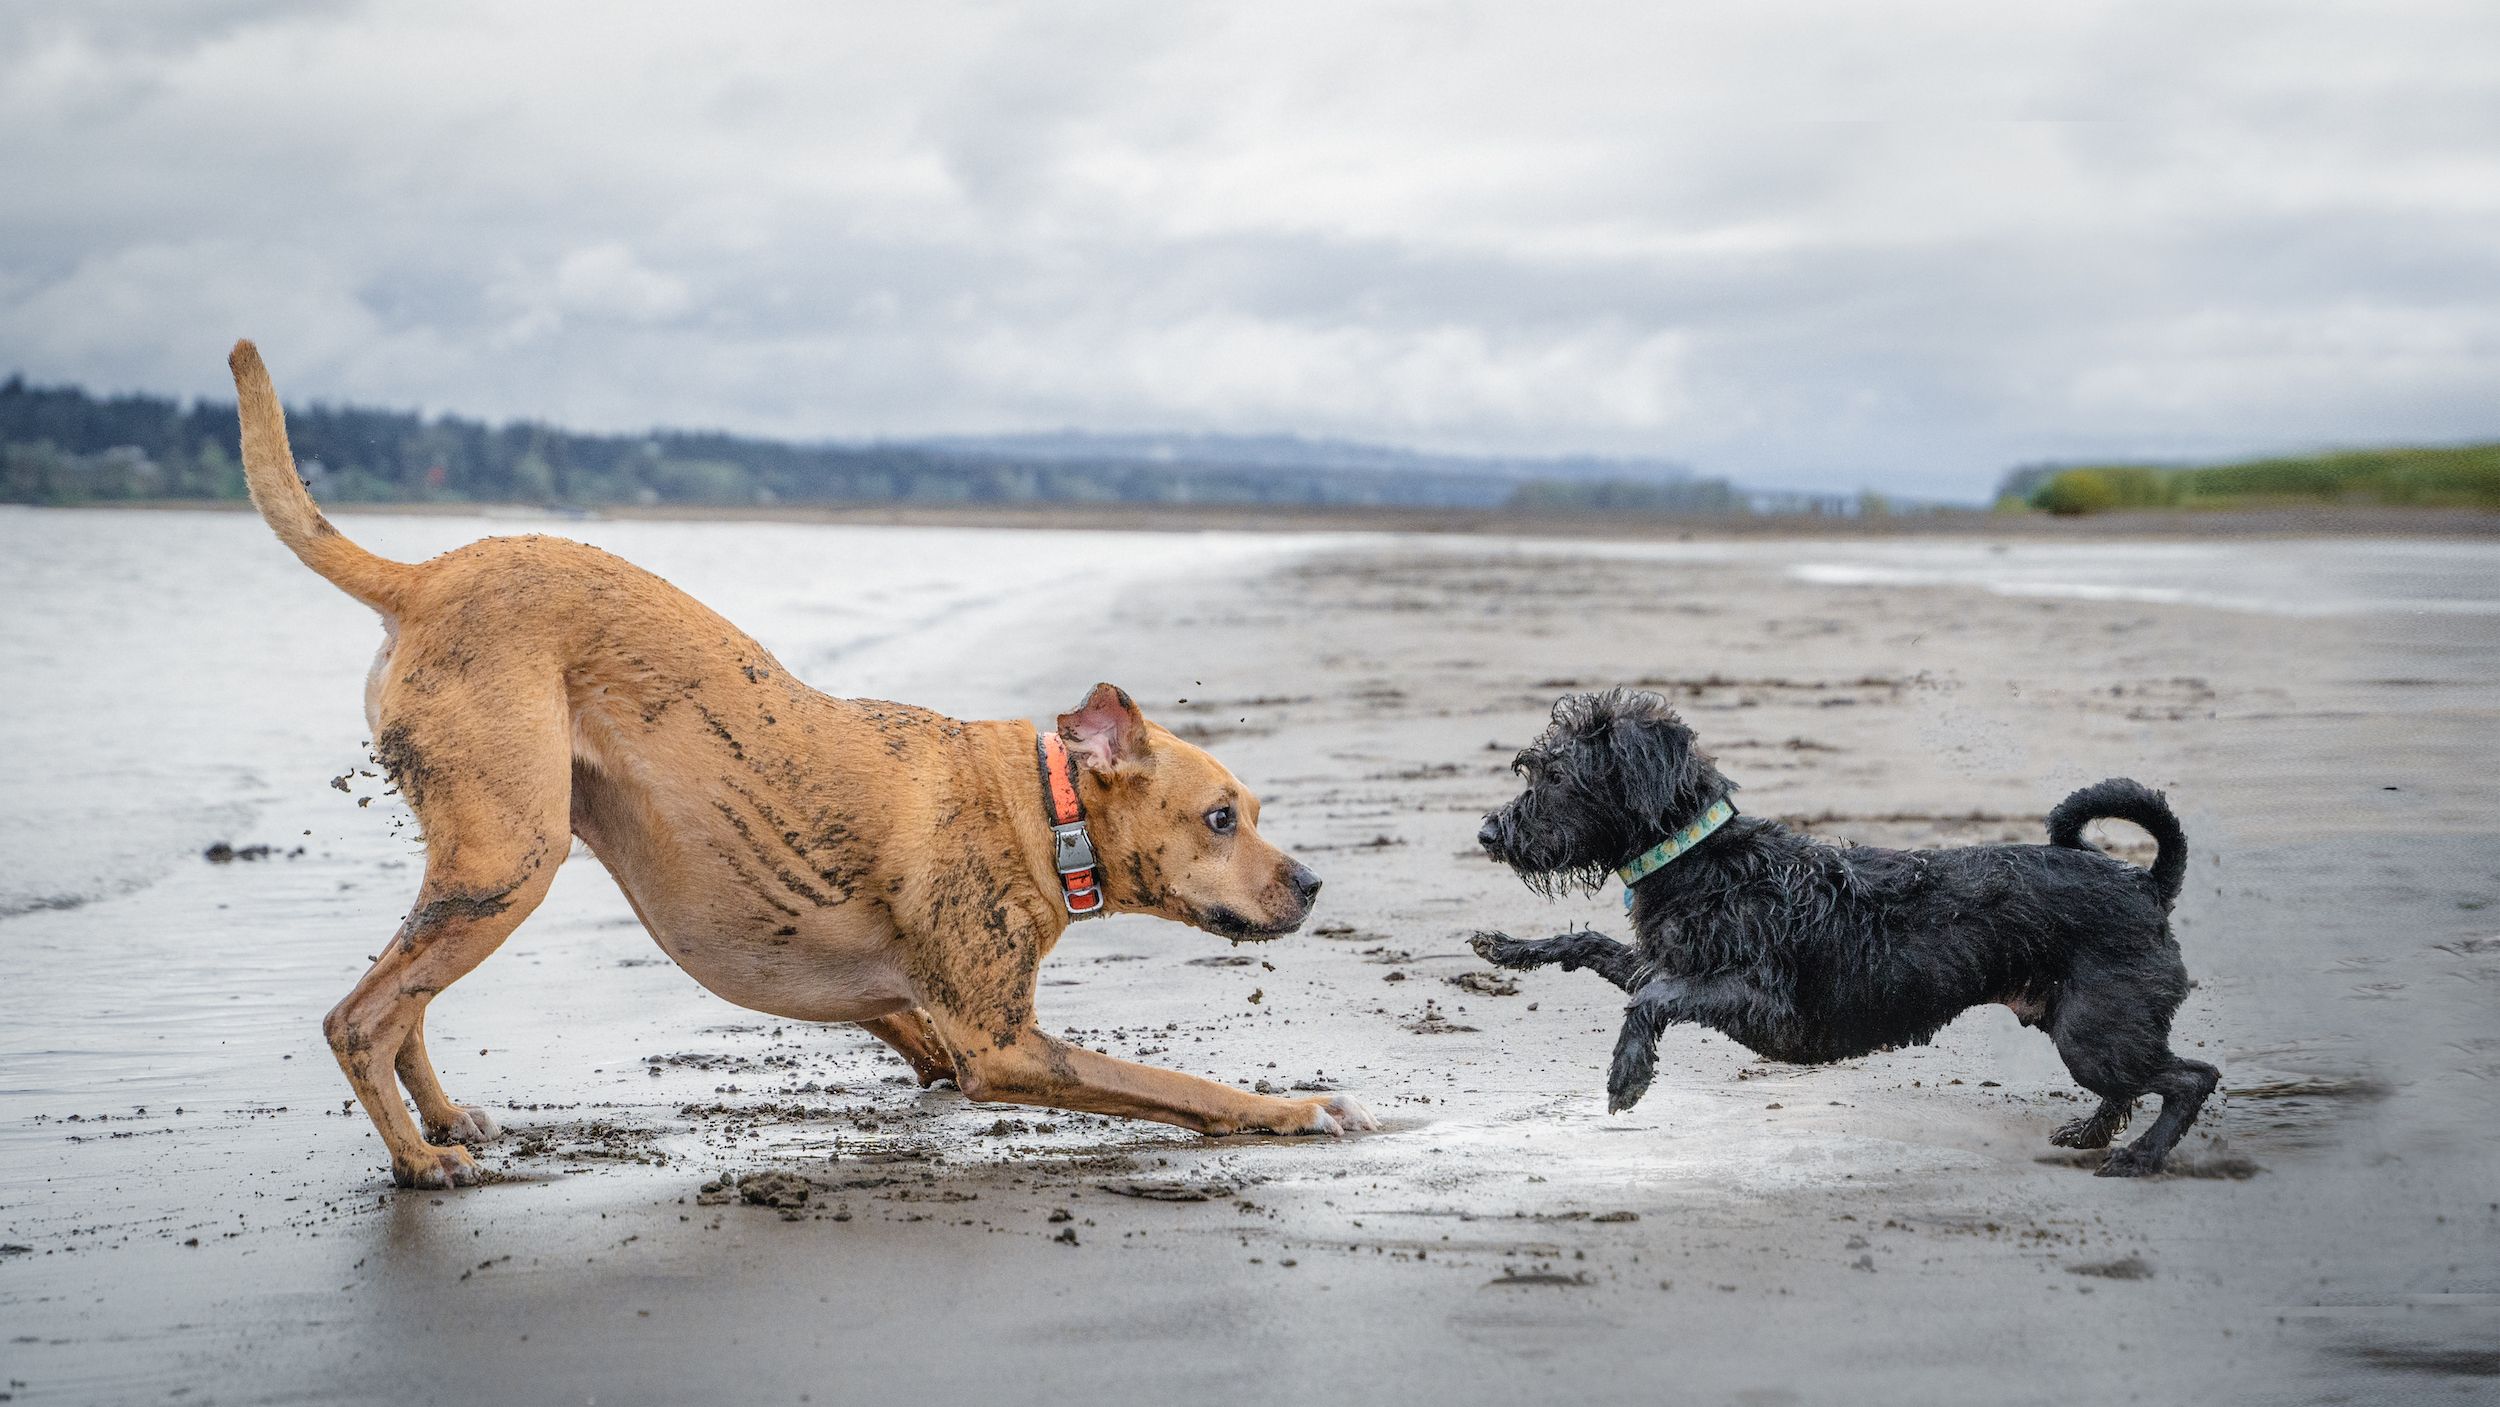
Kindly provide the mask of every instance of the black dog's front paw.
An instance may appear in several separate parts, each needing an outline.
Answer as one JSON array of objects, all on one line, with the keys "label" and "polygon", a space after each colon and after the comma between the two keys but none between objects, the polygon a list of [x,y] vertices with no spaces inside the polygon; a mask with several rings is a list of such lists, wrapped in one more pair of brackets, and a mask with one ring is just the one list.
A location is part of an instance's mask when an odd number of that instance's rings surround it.
[{"label": "black dog's front paw", "polygon": [[1619,1044],[1610,1069],[1608,1081],[1608,1112],[1612,1114],[1626,1111],[1638,1103],[1653,1082],[1656,1063],[1655,1051],[1644,1042],[1628,1040]]},{"label": "black dog's front paw", "polygon": [[1523,970],[1536,968],[1551,960],[1544,943],[1516,939],[1500,932],[1480,931],[1470,939],[1470,946],[1479,957],[1497,966]]}]

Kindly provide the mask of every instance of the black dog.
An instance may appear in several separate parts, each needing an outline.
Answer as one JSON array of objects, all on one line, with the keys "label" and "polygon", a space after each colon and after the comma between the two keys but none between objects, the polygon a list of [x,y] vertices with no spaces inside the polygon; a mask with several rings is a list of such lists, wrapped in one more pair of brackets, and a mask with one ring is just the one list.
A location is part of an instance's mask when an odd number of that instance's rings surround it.
[{"label": "black dog", "polygon": [[[2185,837],[2161,793],[2120,778],[2078,790],[2050,814],[2049,844],[1904,851],[1822,844],[1725,805],[1734,789],[1660,695],[1620,690],[1562,697],[1545,734],[1514,761],[1527,790],[1486,820],[1479,841],[1539,892],[1597,885],[1628,866],[1627,897],[1636,946],[1580,931],[1539,942],[1479,933],[1474,950],[1498,966],[1590,968],[1632,995],[1609,1074],[1609,1112],[1631,1107],[1651,1084],[1662,1028],[1683,1021],[1714,1027],[1767,1059],[1818,1064],[1929,1039],[1969,1006],[2000,1002],[2050,1034],[2074,1079],[2102,1099],[2097,1111],[2056,1130],[2054,1144],[2105,1149],[2146,1092],[2162,1096],[2160,1115],[2138,1140],[2106,1157],[2102,1176],[2155,1173],[2219,1081],[2218,1070],[2170,1051],[2169,1026],[2189,984],[2167,915],[2185,877]],[[2159,842],[2150,872],[2104,855],[2081,838],[2086,822],[2103,817],[2133,821]]]}]

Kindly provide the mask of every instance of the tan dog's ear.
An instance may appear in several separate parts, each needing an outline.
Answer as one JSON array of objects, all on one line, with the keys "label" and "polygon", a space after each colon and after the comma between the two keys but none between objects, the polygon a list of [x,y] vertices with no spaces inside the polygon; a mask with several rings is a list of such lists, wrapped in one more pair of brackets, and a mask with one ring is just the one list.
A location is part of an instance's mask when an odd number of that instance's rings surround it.
[{"label": "tan dog's ear", "polygon": [[1057,716],[1058,734],[1081,765],[1096,770],[1108,770],[1143,753],[1147,747],[1146,722],[1128,695],[1114,685],[1099,682],[1077,709]]}]

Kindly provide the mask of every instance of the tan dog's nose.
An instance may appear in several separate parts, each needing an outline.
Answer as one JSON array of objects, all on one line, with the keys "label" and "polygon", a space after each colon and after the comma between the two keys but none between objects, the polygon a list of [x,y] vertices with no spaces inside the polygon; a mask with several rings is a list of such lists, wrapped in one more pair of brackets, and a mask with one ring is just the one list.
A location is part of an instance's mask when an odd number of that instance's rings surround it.
[{"label": "tan dog's nose", "polygon": [[1312,871],[1297,862],[1289,876],[1288,883],[1300,903],[1307,909],[1322,887],[1322,880]]}]

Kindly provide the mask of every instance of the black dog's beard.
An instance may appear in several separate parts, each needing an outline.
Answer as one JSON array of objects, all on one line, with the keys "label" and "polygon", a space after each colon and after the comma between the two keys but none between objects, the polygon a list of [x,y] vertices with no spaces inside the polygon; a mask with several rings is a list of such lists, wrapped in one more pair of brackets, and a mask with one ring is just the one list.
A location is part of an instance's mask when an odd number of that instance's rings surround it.
[{"label": "black dog's beard", "polygon": [[1577,892],[1596,892],[1614,872],[1614,864],[1588,858],[1587,846],[1567,829],[1522,813],[1528,809],[1515,801],[1490,817],[1487,828],[1493,840],[1485,847],[1492,858],[1512,869],[1526,887],[1547,899]]}]

